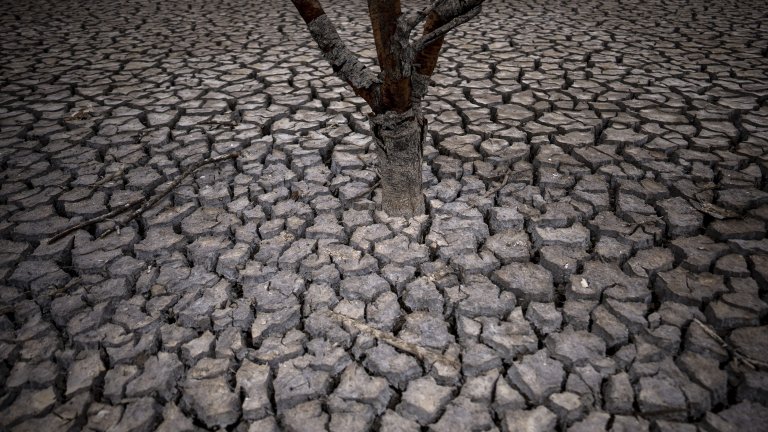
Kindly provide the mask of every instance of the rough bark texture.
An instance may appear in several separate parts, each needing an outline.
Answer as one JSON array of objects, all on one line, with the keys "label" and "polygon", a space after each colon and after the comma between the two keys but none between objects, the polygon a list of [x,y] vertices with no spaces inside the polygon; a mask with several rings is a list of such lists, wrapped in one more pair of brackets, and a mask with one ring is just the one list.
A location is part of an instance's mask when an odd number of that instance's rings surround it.
[{"label": "rough bark texture", "polygon": [[[427,77],[431,76],[436,66],[439,53],[445,37],[439,37],[439,38],[425,45],[423,49],[417,52],[414,62],[415,66],[415,72],[419,74]],[[437,13],[432,12],[428,17],[424,27],[424,33],[425,35],[435,30],[445,24]]]},{"label": "rough bark texture", "polygon": [[356,94],[364,99],[374,110],[381,106],[379,85],[380,81],[378,77],[361,63],[355,54],[349,50],[339,36],[333,24],[325,13],[318,0],[292,0],[295,6],[306,23],[311,35],[318,45],[324,57],[332,67],[337,76],[347,82]]},{"label": "rough bark texture", "polygon": [[[292,0],[308,27],[312,36],[337,75],[346,81],[372,108],[371,125],[377,149],[378,164],[382,188],[382,209],[391,216],[409,217],[424,213],[425,208],[422,190],[421,166],[423,142],[426,131],[426,121],[421,113],[420,104],[428,89],[430,77],[434,71],[445,34],[478,14],[483,0],[437,0],[420,12],[403,15],[399,0],[367,0],[381,74],[377,77],[358,60],[354,53],[347,49],[318,0]],[[422,37],[413,45],[409,40],[411,32],[422,20],[426,20]]]},{"label": "rough bark texture", "polygon": [[377,53],[377,59],[382,72],[381,76],[382,80],[381,92],[382,98],[382,105],[379,110],[374,109],[374,112],[379,113],[388,111],[405,112],[411,108],[410,64],[408,57],[408,39],[398,34],[397,18],[401,15],[400,0],[368,0],[369,12]]},{"label": "rough bark texture", "polygon": [[423,141],[426,130],[426,123],[420,111],[412,111],[402,113],[389,112],[371,117],[371,125],[376,143],[382,190],[382,208],[391,216],[399,216],[410,217],[416,215],[423,214],[425,210],[424,198],[422,192],[422,177],[421,173]]},{"label": "rough bark texture", "polygon": [[338,35],[327,15],[322,15],[308,24],[309,31],[317,41],[323,41],[318,43],[326,59],[332,66],[335,72],[344,78],[355,91],[369,103],[375,107],[379,102],[374,100],[374,87],[379,81],[377,77],[367,69],[345,45]]},{"label": "rough bark texture", "polygon": [[[449,25],[453,20],[463,15],[470,14],[475,8],[479,8],[484,0],[447,0],[441,1],[437,0],[433,8],[427,16],[423,31],[424,39],[430,39],[430,42],[424,44],[416,53],[414,61],[414,68],[416,73],[429,77],[434,71],[444,39],[445,33],[434,38],[428,37],[432,34],[445,26]],[[462,21],[456,21],[454,27],[459,25]]]}]

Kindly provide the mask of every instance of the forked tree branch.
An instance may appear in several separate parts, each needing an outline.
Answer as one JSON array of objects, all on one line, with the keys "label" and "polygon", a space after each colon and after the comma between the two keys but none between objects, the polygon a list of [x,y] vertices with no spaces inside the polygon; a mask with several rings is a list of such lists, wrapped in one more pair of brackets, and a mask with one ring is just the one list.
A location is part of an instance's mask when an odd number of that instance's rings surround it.
[{"label": "forked tree branch", "polygon": [[337,76],[349,84],[354,92],[368,103],[374,111],[379,110],[381,106],[380,86],[381,82],[376,75],[365,66],[352,51],[348,49],[338,34],[333,24],[323,10],[322,6],[318,0],[291,0],[307,25],[311,35],[319,47],[324,57],[331,65]]},{"label": "forked tree branch", "polygon": [[[430,77],[434,71],[445,34],[479,14],[484,0],[435,0],[418,12],[402,15],[399,0],[367,0],[381,74],[378,76],[362,64],[356,55],[346,47],[318,0],[291,0],[309,28],[310,33],[336,74],[350,85],[355,93],[367,102],[375,113],[380,114],[387,111],[406,112],[426,94]],[[409,37],[413,29],[426,18],[423,35],[414,45],[410,44]]]},{"label": "forked tree branch", "polygon": [[416,26],[426,19],[434,9],[436,7],[445,0],[436,0],[421,10],[413,12],[408,12],[404,14],[399,18],[398,23],[402,30],[410,34]]},{"label": "forked tree branch", "polygon": [[388,110],[399,112],[407,112],[411,106],[411,86],[410,81],[412,53],[408,38],[409,33],[400,33],[404,29],[399,25],[401,14],[400,0],[368,0],[369,15],[372,27],[379,65],[381,69],[382,86],[381,91],[383,110],[374,110],[375,113],[381,113]]},{"label": "forked tree branch", "polygon": [[[425,95],[430,77],[434,71],[444,38],[447,32],[478,14],[484,0],[435,0],[424,12],[428,12],[422,36],[416,43],[415,51],[413,79],[414,83],[414,97],[421,99]],[[467,19],[462,21],[462,17]]]}]

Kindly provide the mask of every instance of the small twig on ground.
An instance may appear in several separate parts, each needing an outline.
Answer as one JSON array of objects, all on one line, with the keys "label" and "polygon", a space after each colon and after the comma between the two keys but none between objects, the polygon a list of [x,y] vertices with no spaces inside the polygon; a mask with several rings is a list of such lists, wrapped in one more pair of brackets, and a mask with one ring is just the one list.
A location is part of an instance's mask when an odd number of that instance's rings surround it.
[{"label": "small twig on ground", "polygon": [[693,322],[700,326],[704,332],[720,344],[723,349],[732,353],[735,360],[744,364],[751,369],[755,370],[758,366],[764,369],[768,369],[768,363],[748,357],[732,347],[711,328],[697,318],[693,318]]},{"label": "small twig on ground", "polygon": [[53,291],[52,296],[53,297],[57,297],[57,296],[66,292],[76,286],[82,281],[81,277],[78,276],[71,279],[63,286]]},{"label": "small twig on ground", "polygon": [[688,199],[689,203],[695,208],[700,211],[716,219],[720,220],[728,218],[735,218],[741,216],[735,212],[715,205],[707,202],[702,202],[692,199]]},{"label": "small twig on ground", "polygon": [[69,234],[80,229],[85,228],[106,220],[111,219],[136,207],[140,207],[127,218],[122,221],[117,222],[116,226],[105,231],[99,238],[103,238],[110,233],[115,231],[140,215],[162,199],[182,182],[187,177],[198,169],[206,165],[222,161],[239,157],[240,152],[233,152],[227,154],[201,160],[191,166],[175,179],[166,190],[150,199],[145,197],[121,205],[109,212],[73,225],[59,232],[48,240],[48,244],[53,243],[63,238]]},{"label": "small twig on ground", "polygon": [[187,177],[203,166],[239,157],[239,151],[226,154],[211,158],[201,160],[191,166],[180,175],[170,184],[166,190],[148,200],[139,208],[134,211],[121,221],[117,221],[115,226],[104,231],[98,238],[103,238],[119,229],[138,217],[144,212],[156,204],[166,196],[173,190]]},{"label": "small twig on ground", "polygon": [[638,230],[642,228],[643,232],[646,234],[652,234],[645,231],[645,227],[654,227],[663,226],[663,222],[657,215],[655,220],[647,220],[636,225],[630,233],[625,237],[632,237]]},{"label": "small twig on ground", "polygon": [[92,185],[91,184],[91,189],[94,190],[99,187],[123,175],[127,167],[123,164],[118,170],[113,173],[109,175],[104,175],[106,176]]},{"label": "small twig on ground", "polygon": [[197,124],[203,124],[210,125],[212,126],[208,129],[211,130],[216,129],[221,126],[227,126],[231,128],[232,128],[236,127],[240,123],[233,120],[225,121],[220,121],[211,120],[207,121],[202,121]]},{"label": "small twig on ground", "polygon": [[70,116],[66,118],[65,117],[65,121],[74,121],[88,119],[86,118],[90,117],[93,112],[93,107],[89,106],[81,109],[74,113]]},{"label": "small twig on ground", "polygon": [[49,239],[47,243],[51,244],[65,237],[69,234],[83,228],[85,228],[108,219],[110,219],[131,209],[139,205],[143,202],[144,198],[136,200],[121,205],[109,212],[104,214],[84,221],[71,226],[59,232]]},{"label": "small twig on ground", "polygon": [[486,192],[483,196],[484,199],[493,195],[503,188],[508,183],[510,175],[509,171],[508,169],[505,173],[503,178],[500,184],[493,188],[492,188]]},{"label": "small twig on ground", "polygon": [[221,126],[226,126],[231,129],[239,125],[241,120],[241,116],[239,111],[234,111],[229,115],[229,119],[225,120],[226,115],[218,115],[211,118],[207,120],[201,121],[197,123],[199,125],[204,124],[212,126],[208,129],[210,130],[217,129]]},{"label": "small twig on ground", "polygon": [[458,362],[445,356],[442,354],[426,348],[404,341],[389,333],[380,330],[359,321],[333,311],[328,311],[333,318],[360,331],[368,334],[379,340],[384,342],[396,348],[414,355],[422,361],[429,361],[433,363],[439,362],[459,369],[461,367]]}]

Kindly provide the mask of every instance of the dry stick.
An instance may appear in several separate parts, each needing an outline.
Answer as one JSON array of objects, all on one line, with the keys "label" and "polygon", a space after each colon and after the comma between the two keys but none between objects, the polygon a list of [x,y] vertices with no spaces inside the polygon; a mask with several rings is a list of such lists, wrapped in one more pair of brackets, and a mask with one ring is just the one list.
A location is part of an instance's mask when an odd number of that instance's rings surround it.
[{"label": "dry stick", "polygon": [[460,365],[458,362],[432,350],[404,341],[387,332],[384,332],[371,326],[336,312],[329,310],[331,317],[362,332],[364,332],[394,347],[414,355],[422,361],[430,361],[434,363],[440,362],[459,369]]},{"label": "dry stick", "polygon": [[768,363],[748,357],[729,345],[712,329],[697,318],[693,318],[693,321],[701,327],[703,331],[718,342],[722,347],[724,349],[733,353],[734,357],[737,361],[740,361],[746,365],[751,369],[756,369],[756,365],[768,369]]},{"label": "dry stick", "polygon": [[[141,198],[136,200],[123,204],[111,211],[102,215],[89,219],[71,226],[56,234],[48,240],[48,244],[51,244],[78,230],[115,217],[144,203],[147,202],[147,198]],[[169,188],[157,197],[153,198],[150,205],[145,204],[139,209],[139,214],[154,204],[166,195],[190,174],[201,167],[208,164],[214,163],[239,156],[239,152],[235,152],[213,158],[204,159],[198,162],[186,170],[173,182]]]},{"label": "dry stick", "polygon": [[693,207],[702,212],[716,219],[720,220],[728,218],[734,218],[739,217],[739,214],[730,210],[726,209],[704,201],[698,201],[692,199],[688,201]]},{"label": "dry stick", "polygon": [[145,200],[142,198],[119,206],[113,210],[100,216],[95,217],[73,225],[59,232],[49,239],[47,243],[51,244],[65,237],[69,234],[78,230],[114,217],[127,211],[141,204]]},{"label": "dry stick", "polygon": [[93,107],[89,106],[81,109],[75,113],[70,116],[65,118],[64,120],[67,121],[72,121],[83,120],[89,116],[93,113]]},{"label": "dry stick", "polygon": [[509,176],[510,176],[509,170],[508,169],[505,173],[503,178],[500,184],[493,188],[487,191],[483,196],[485,198],[489,197],[489,196],[493,195],[502,189],[506,185],[509,180]]},{"label": "dry stick", "polygon": [[233,128],[239,125],[240,123],[234,120],[224,121],[209,120],[207,121],[202,121],[197,124],[201,124],[212,125],[211,128],[212,130],[214,127],[223,126],[227,126],[231,128]]},{"label": "dry stick", "polygon": [[91,186],[92,190],[97,188],[101,186],[106,183],[111,181],[122,175],[127,167],[124,164],[120,169],[109,175],[105,175],[105,177],[100,180],[92,185]]},{"label": "dry stick", "polygon": [[141,207],[137,209],[126,218],[121,221],[117,221],[115,226],[104,231],[98,238],[103,238],[140,216],[144,212],[153,206],[167,195],[174,189],[187,177],[201,167],[210,164],[217,163],[222,161],[239,157],[240,153],[236,151],[228,154],[202,160],[194,164],[186,170],[172,182],[166,190],[146,201]]}]

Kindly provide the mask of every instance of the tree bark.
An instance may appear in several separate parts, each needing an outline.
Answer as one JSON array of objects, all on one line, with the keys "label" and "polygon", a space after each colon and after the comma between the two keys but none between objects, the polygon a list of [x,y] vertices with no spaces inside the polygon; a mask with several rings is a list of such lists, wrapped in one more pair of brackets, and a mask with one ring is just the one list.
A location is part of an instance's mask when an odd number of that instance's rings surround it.
[{"label": "tree bark", "polygon": [[[436,0],[434,7],[426,17],[423,32],[425,38],[442,27],[448,25],[453,21],[464,16],[471,17],[479,13],[479,9],[484,0]],[[445,34],[443,33],[433,39],[417,50],[414,61],[415,72],[419,74],[427,77],[431,76],[436,66],[438,58],[444,39]],[[458,19],[455,24],[447,27],[452,28],[466,21]]]},{"label": "tree bark", "polygon": [[391,111],[370,117],[370,121],[377,150],[378,169],[381,183],[382,203],[382,209],[390,216],[401,216],[407,218],[425,213],[425,204],[422,189],[422,155],[423,143],[426,131],[426,122],[419,110],[410,110],[404,113],[398,113]]},{"label": "tree bark", "polygon": [[[414,62],[415,72],[419,74],[427,77],[431,76],[436,66],[439,53],[442,47],[444,41],[444,37],[440,37],[428,44],[416,54]],[[427,35],[446,23],[434,10],[427,18],[425,23],[423,33]]]},{"label": "tree bark", "polygon": [[348,83],[355,93],[362,98],[376,111],[381,105],[380,96],[380,81],[377,76],[361,63],[355,54],[348,49],[338,34],[335,27],[326,14],[318,0],[291,0],[306,23],[312,37],[318,45],[323,55],[332,67],[337,76]]},{"label": "tree bark", "polygon": [[381,98],[382,98],[381,110],[373,110],[377,113],[388,111],[405,112],[411,108],[411,92],[409,62],[407,58],[408,42],[407,36],[397,35],[398,26],[397,21],[401,14],[400,0],[368,0],[369,15],[371,22],[377,54],[377,60],[382,72]]},{"label": "tree bark", "polygon": [[375,109],[370,121],[374,139],[377,147],[377,158],[381,187],[382,200],[381,207],[390,216],[402,216],[407,218],[424,213],[425,209],[422,187],[421,167],[424,130],[424,122],[417,105],[414,110],[414,102],[411,97],[410,60],[411,53],[407,34],[399,33],[398,21],[402,13],[399,0],[367,0],[382,81],[381,90],[382,103],[380,111]]}]

